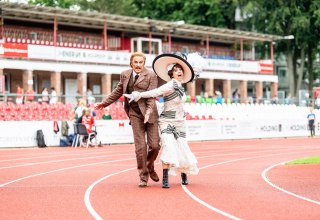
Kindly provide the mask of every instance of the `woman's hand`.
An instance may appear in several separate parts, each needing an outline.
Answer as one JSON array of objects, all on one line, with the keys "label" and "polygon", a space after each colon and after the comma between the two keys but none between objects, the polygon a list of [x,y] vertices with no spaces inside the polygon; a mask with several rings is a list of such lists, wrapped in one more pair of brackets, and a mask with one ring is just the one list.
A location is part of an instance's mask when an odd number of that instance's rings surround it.
[{"label": "woman's hand", "polygon": [[134,91],[130,94],[125,94],[123,95],[129,99],[129,103],[133,102],[131,101],[135,101],[137,102],[141,97],[140,92]]}]

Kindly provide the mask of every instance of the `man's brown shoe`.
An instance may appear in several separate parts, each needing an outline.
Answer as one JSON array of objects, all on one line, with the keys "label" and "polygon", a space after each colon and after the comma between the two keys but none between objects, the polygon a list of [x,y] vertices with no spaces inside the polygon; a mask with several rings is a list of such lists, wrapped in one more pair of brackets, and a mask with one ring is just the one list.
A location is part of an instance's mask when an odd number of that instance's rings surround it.
[{"label": "man's brown shoe", "polygon": [[141,180],[142,181],[140,181],[138,186],[142,188],[147,186],[147,183],[146,182]]},{"label": "man's brown shoe", "polygon": [[158,182],[159,180],[159,178],[156,172],[154,171],[150,173],[149,172],[150,177],[153,181]]}]

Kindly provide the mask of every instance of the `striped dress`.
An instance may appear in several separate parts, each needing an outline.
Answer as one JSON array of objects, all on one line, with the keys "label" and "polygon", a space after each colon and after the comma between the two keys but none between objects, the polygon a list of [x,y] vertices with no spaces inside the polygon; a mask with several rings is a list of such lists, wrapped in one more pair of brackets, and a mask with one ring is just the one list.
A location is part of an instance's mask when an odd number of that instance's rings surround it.
[{"label": "striped dress", "polygon": [[160,158],[162,162],[170,165],[169,175],[175,175],[179,172],[190,174],[198,174],[197,160],[189,147],[186,136],[186,114],[184,108],[186,97],[184,90],[179,81],[173,79],[157,89],[156,89],[140,93],[140,97],[143,98],[163,96],[164,100],[163,110],[160,115],[159,119],[160,135],[162,150]]}]

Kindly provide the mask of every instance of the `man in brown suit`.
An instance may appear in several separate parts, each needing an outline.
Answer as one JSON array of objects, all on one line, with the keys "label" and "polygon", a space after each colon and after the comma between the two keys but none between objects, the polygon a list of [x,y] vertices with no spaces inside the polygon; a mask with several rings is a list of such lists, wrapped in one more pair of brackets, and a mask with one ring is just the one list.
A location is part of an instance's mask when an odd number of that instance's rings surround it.
[{"label": "man in brown suit", "polygon": [[[158,182],[159,178],[154,169],[154,162],[158,154],[160,148],[159,141],[158,119],[158,115],[154,98],[141,99],[137,102],[133,102],[129,103],[126,97],[124,107],[132,126],[134,138],[137,167],[140,178],[139,187],[143,187],[147,186],[149,175],[152,180]],[[132,68],[121,73],[120,77],[120,81],[117,86],[107,98],[102,102],[95,105],[95,109],[100,109],[110,105],[119,99],[124,94],[130,94],[134,91],[138,91],[141,92],[151,90],[156,88],[158,83],[157,75],[152,71],[145,68],[146,56],[142,53],[136,52],[131,55],[130,61],[130,65]],[[145,140],[147,135],[147,141]]]}]

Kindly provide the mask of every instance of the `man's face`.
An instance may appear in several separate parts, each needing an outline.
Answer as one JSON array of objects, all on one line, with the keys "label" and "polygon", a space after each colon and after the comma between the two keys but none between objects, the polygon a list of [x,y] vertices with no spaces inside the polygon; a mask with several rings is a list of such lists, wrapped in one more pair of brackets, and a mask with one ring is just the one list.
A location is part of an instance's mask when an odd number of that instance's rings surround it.
[{"label": "man's face", "polygon": [[144,62],[144,58],[140,56],[135,56],[132,61],[131,66],[136,73],[140,73],[143,69],[145,64]]}]

